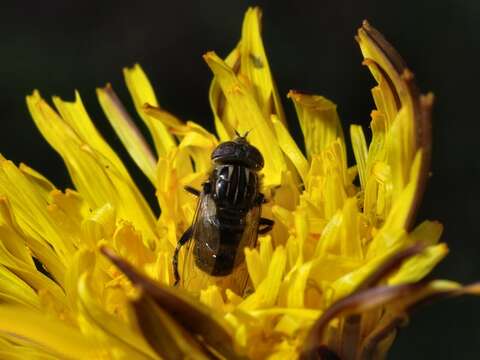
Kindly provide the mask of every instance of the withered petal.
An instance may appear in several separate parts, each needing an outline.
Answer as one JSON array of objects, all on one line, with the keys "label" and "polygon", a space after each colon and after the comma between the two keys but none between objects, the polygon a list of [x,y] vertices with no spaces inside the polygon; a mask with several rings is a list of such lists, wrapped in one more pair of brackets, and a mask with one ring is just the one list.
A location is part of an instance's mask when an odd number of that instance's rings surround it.
[{"label": "withered petal", "polygon": [[424,250],[425,250],[426,246],[422,244],[416,244],[396,253],[375,269],[375,271],[366,278],[360,285],[356,290],[357,291],[369,288],[376,285],[383,279],[390,274],[400,266],[404,260],[419,254]]},{"label": "withered petal", "polygon": [[163,358],[168,359],[182,359],[189,358],[202,360],[214,358],[210,354],[203,349],[200,342],[186,330],[173,318],[163,309],[157,305],[150,296],[143,293],[133,304],[138,323],[143,335],[154,351]]},{"label": "withered petal", "polygon": [[233,338],[227,330],[227,326],[223,324],[223,319],[216,315],[212,310],[195,300],[189,295],[181,290],[172,288],[155,282],[139,272],[127,262],[119,257],[110,249],[102,246],[101,250],[129,279],[133,284],[141,288],[144,293],[149,295],[156,304],[170,316],[174,319],[187,331],[202,338],[206,345],[228,359],[244,359],[235,351]]},{"label": "withered petal", "polygon": [[[393,76],[399,79],[405,89],[412,110],[414,121],[416,127],[415,140],[416,149],[422,149],[422,161],[419,182],[414,202],[407,220],[407,231],[413,226],[414,219],[424,193],[430,168],[431,158],[431,112],[433,104],[433,94],[422,95],[418,88],[413,74],[408,68],[405,62],[400,55],[390,43],[386,40],[382,34],[365,20],[362,25],[358,30],[357,40],[358,42],[363,35],[370,45],[376,49],[380,55],[381,59],[367,59],[366,61],[374,62],[375,65],[385,78],[391,88],[396,100],[398,108],[403,105],[397,89],[392,80]],[[380,65],[381,62],[390,64],[395,74],[389,74],[389,71]]]},{"label": "withered petal", "polygon": [[380,322],[376,327],[363,341],[360,347],[359,356],[360,359],[373,359],[379,343],[399,327],[403,325],[407,321],[408,317],[405,313],[398,313],[396,314],[389,314],[388,316],[384,316]]},{"label": "withered petal", "polygon": [[357,292],[340,300],[327,309],[319,319],[313,325],[303,345],[302,354],[307,354],[313,352],[322,344],[324,332],[330,321],[339,316],[344,315],[358,314],[382,306],[399,298],[408,295],[425,287],[425,283],[420,282],[413,284],[405,284],[394,286],[380,286]]},{"label": "withered petal", "polygon": [[444,290],[435,291],[431,293],[426,293],[413,301],[413,302],[405,304],[405,307],[398,307],[395,312],[391,312],[383,318],[373,331],[364,339],[360,348],[360,359],[372,359],[375,355],[376,346],[393,331],[402,326],[408,321],[408,314],[410,314],[421,306],[425,305],[434,301],[449,297],[465,295],[480,295],[480,282],[476,282],[456,289]]},{"label": "withered petal", "polygon": [[[420,253],[425,249],[425,246],[421,244],[417,244],[396,253],[377,268],[373,273],[368,276],[356,290],[358,292],[370,288],[379,284],[381,280],[398,268],[403,261]],[[344,335],[338,349],[337,349],[341,355],[347,359],[354,359],[357,349],[360,344],[361,320],[361,315],[357,314],[353,314],[345,317],[343,324],[343,331]]]},{"label": "withered petal", "polygon": [[315,351],[322,344],[324,332],[330,321],[337,317],[362,313],[383,307],[388,306],[389,317],[384,322],[380,322],[378,326],[372,333],[371,338],[367,337],[360,348],[371,354],[374,350],[377,344],[404,322],[405,316],[420,305],[442,298],[469,294],[474,295],[480,295],[480,282],[461,287],[457,284],[447,283],[440,281],[421,281],[416,283],[391,286],[379,286],[357,292],[336,302],[318,319],[312,327],[304,343],[302,354],[308,354]]}]

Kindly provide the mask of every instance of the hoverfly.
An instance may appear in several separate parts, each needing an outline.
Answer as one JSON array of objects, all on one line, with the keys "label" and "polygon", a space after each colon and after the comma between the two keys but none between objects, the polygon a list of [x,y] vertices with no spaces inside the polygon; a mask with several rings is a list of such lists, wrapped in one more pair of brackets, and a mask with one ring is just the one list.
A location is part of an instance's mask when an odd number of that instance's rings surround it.
[{"label": "hoverfly", "polygon": [[[185,232],[178,241],[172,260],[176,287],[181,282],[183,287],[195,291],[202,289],[214,283],[224,288],[228,287],[241,296],[248,283],[248,275],[244,259],[244,248],[255,247],[258,234],[264,234],[272,229],[274,221],[261,217],[261,207],[265,200],[260,190],[259,171],[264,167],[264,160],[259,150],[247,141],[248,132],[241,137],[238,133],[234,140],[221,143],[214,150],[211,155],[213,167],[208,179],[203,183],[201,191],[188,187],[184,189],[198,197],[198,204],[192,225]],[[181,278],[178,268],[178,260],[180,249],[187,244]]]}]

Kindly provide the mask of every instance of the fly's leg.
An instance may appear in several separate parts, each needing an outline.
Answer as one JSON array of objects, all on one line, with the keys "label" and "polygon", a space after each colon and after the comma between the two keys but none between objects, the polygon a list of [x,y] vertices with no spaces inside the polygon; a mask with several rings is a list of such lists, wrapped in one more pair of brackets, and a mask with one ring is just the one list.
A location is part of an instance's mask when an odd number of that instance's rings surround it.
[{"label": "fly's leg", "polygon": [[267,203],[267,199],[266,201],[264,194],[263,193],[259,193],[256,198],[256,204],[261,205]]},{"label": "fly's leg", "polygon": [[187,186],[184,187],[185,191],[186,191],[193,195],[197,197],[200,196],[200,191],[194,188],[187,185]]},{"label": "fly's leg", "polygon": [[259,223],[259,225],[258,234],[262,235],[267,233],[273,228],[274,222],[273,220],[265,218],[260,218]]},{"label": "fly's leg", "polygon": [[[260,218],[259,223],[259,225],[258,234],[262,235],[267,233],[273,228],[274,222],[275,221],[265,218]],[[256,201],[257,204],[260,205],[267,203],[267,201],[263,193],[259,193],[257,196]]]},{"label": "fly's leg", "polygon": [[187,243],[191,238],[193,234],[193,228],[189,227],[183,234],[177,243],[172,260],[173,271],[174,279],[175,277],[174,287],[178,286],[180,279],[180,277],[178,269],[178,258],[181,247]]},{"label": "fly's leg", "polygon": [[[185,190],[195,196],[198,197],[201,195],[201,191],[196,189],[188,185],[184,187]],[[202,184],[204,193],[208,195],[211,191],[211,185],[209,181],[207,181]]]}]

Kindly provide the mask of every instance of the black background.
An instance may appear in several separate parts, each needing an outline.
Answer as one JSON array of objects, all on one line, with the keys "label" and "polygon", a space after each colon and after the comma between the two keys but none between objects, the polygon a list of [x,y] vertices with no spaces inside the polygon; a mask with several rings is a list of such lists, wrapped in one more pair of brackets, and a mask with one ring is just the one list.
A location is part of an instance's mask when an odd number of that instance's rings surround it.
[{"label": "black background", "polygon": [[[153,192],[125,154],[102,113],[95,97],[95,88],[110,82],[128,106],[133,110],[123,82],[121,68],[138,61],[148,73],[163,107],[183,118],[198,121],[213,131],[207,92],[211,74],[200,56],[209,49],[224,57],[239,39],[243,13],[249,5],[257,4],[263,7],[264,40],[271,66],[282,97],[292,88],[321,94],[336,102],[346,130],[349,123],[362,123],[366,130],[373,105],[369,90],[374,84],[366,68],[361,66],[361,55],[352,36],[365,17],[386,36],[403,56],[416,75],[420,89],[435,92],[433,172],[418,219],[439,219],[445,226],[444,238],[452,252],[435,271],[434,276],[470,282],[480,278],[480,247],[478,211],[480,168],[480,159],[477,153],[479,124],[478,109],[480,30],[480,2],[476,1],[270,1],[159,1],[153,2],[131,1],[71,2],[58,0],[42,2],[1,2],[0,10],[0,152],[15,162],[24,162],[45,174],[60,188],[71,186],[62,162],[39,135],[26,109],[23,97],[37,87],[45,96],[58,95],[72,100],[74,89],[78,89],[92,117],[101,131],[121,154],[148,198],[153,200]],[[392,349],[390,359],[469,359],[478,357],[480,340],[480,301],[477,297],[443,301],[424,308],[413,316],[410,325],[402,330]],[[292,105],[283,99],[291,127],[299,134]]]}]

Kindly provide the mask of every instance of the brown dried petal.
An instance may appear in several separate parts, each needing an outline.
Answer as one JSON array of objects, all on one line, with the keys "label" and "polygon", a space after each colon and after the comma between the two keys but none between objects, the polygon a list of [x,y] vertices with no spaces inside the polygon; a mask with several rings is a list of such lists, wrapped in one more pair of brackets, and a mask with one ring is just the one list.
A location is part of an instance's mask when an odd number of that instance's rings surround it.
[{"label": "brown dried petal", "polygon": [[148,294],[155,303],[187,331],[192,334],[198,336],[211,348],[223,356],[229,359],[240,359],[244,357],[237,354],[234,348],[233,338],[227,330],[227,327],[223,320],[210,309],[197,301],[181,290],[172,288],[155,282],[139,272],[128,263],[119,257],[110,249],[103,247],[102,251],[130,280],[135,285],[141,288],[145,294]]},{"label": "brown dried petal", "polygon": [[202,360],[214,358],[201,348],[201,343],[189,333],[173,318],[153,301],[149,295],[142,294],[139,299],[133,302],[133,305],[139,326],[145,338],[155,352],[165,359],[197,359]]},{"label": "brown dried petal", "polygon": [[378,284],[381,280],[385,278],[398,268],[402,263],[405,260],[421,253],[427,247],[422,244],[416,244],[394,254],[389,258],[382,264],[376,268],[374,272],[368,276],[356,290],[357,291],[369,288]]},{"label": "brown dried petal", "polygon": [[361,47],[362,41],[366,41],[366,46],[373,50],[373,54],[371,59],[366,59],[366,62],[372,62],[388,83],[396,100],[398,109],[403,106],[409,107],[411,110],[415,127],[415,143],[416,149],[422,149],[423,154],[418,187],[415,196],[415,200],[407,220],[407,231],[411,228],[413,224],[415,216],[424,193],[430,167],[431,157],[431,111],[433,104],[433,94],[421,95],[416,84],[413,73],[407,67],[406,63],[392,45],[385,39],[383,35],[366,21],[364,21],[361,28],[359,28],[357,38]]},{"label": "brown dried petal", "polygon": [[[372,354],[378,343],[386,337],[390,332],[395,330],[398,325],[402,324],[407,314],[420,305],[442,297],[457,296],[467,294],[480,295],[480,283],[476,283],[463,287],[458,284],[440,281],[422,282],[392,286],[380,286],[358,292],[340,300],[329,308],[312,327],[303,347],[302,356],[307,356],[311,353],[315,353],[322,342],[323,335],[330,321],[336,317],[354,314],[360,314],[383,307],[388,306],[387,314],[391,318],[385,318],[385,322],[380,322],[378,327],[372,333],[372,337],[367,337],[361,347],[361,353]],[[369,359],[369,357],[360,357],[360,359]]]},{"label": "brown dried petal", "polygon": [[322,342],[323,335],[330,321],[337,317],[346,315],[357,314],[374,309],[419,290],[426,285],[422,283],[410,284],[392,286],[381,286],[361,291],[353,294],[340,300],[331,306],[315,323],[312,327],[304,344],[302,354],[308,354],[315,351]]}]

